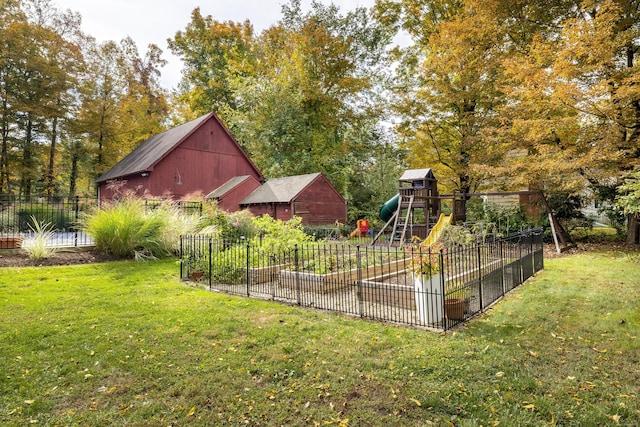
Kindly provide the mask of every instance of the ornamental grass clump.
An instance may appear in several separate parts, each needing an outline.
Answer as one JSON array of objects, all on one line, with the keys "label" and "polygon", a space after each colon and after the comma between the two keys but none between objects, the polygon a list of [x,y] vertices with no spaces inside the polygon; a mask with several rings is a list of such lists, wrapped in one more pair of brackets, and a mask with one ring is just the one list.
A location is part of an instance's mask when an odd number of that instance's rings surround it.
[{"label": "ornamental grass clump", "polygon": [[93,237],[98,250],[118,258],[134,258],[138,260],[160,258],[172,255],[174,239],[167,240],[166,236],[175,234],[167,232],[167,228],[174,225],[170,222],[174,216],[167,213],[166,207],[160,206],[149,210],[145,205],[143,200],[129,197],[102,207],[92,212],[84,221],[84,230]]},{"label": "ornamental grass clump", "polygon": [[57,250],[49,244],[55,234],[55,229],[52,224],[39,221],[35,216],[31,216],[29,227],[33,234],[33,237],[24,242],[22,247],[28,255],[30,259],[39,260],[48,258]]}]

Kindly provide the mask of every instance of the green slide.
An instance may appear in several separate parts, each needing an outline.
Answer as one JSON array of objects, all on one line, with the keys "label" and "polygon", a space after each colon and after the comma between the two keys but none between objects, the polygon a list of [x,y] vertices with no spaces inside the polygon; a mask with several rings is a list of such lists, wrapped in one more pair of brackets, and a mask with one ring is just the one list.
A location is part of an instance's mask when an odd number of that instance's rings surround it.
[{"label": "green slide", "polygon": [[397,194],[390,199],[380,208],[379,215],[380,219],[385,222],[389,220],[395,213],[397,211],[399,198],[399,194]]}]

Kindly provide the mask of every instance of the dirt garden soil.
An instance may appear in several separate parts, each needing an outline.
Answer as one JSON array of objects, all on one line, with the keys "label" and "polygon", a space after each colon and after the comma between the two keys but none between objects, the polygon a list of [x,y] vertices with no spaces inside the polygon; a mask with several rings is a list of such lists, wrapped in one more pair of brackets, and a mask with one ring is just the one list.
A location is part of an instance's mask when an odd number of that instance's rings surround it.
[{"label": "dirt garden soil", "polygon": [[33,260],[24,252],[20,250],[0,250],[0,267],[14,267],[70,265],[96,263],[113,260],[113,257],[94,250],[86,250],[59,250],[55,252],[49,257],[45,259]]}]

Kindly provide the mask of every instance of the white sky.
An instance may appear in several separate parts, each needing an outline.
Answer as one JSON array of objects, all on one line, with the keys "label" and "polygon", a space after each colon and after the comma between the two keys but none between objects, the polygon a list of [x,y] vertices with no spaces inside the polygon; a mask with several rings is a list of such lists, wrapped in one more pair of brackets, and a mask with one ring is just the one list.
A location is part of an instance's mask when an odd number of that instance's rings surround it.
[{"label": "white sky", "polygon": [[[141,56],[145,53],[148,45],[154,43],[163,50],[163,58],[169,62],[162,70],[161,84],[168,89],[174,88],[180,79],[181,64],[180,59],[172,55],[167,46],[166,40],[173,37],[177,31],[186,29],[192,10],[199,6],[203,16],[211,15],[215,20],[242,22],[247,19],[254,25],[254,30],[258,33],[276,23],[281,17],[281,6],[287,0],[63,0],[53,0],[57,7],[64,10],[68,9],[79,12],[82,17],[82,27],[84,32],[94,37],[100,42],[111,40],[118,42],[128,35],[136,42]],[[321,0],[322,3],[338,5],[343,12],[360,6],[365,7],[372,7],[375,0]],[[308,10],[311,0],[302,0],[303,10]]]}]

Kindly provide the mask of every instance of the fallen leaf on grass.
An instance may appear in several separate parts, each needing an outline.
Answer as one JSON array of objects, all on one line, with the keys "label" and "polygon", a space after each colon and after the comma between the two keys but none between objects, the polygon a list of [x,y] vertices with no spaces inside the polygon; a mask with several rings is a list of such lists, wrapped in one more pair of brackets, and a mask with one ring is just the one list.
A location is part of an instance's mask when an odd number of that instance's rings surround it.
[{"label": "fallen leaf on grass", "polygon": [[421,406],[421,402],[419,400],[412,398],[409,399],[409,400],[416,404],[416,405],[420,407]]},{"label": "fallen leaf on grass", "polygon": [[607,418],[611,419],[613,421],[617,424],[619,424],[621,417],[620,415],[616,414],[612,415],[607,415]]}]

